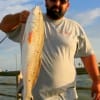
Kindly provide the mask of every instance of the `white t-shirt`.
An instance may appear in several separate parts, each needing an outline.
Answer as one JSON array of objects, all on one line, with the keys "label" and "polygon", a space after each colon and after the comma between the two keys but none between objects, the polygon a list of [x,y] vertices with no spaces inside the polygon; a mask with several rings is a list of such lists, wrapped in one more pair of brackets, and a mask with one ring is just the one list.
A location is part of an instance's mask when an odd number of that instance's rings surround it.
[{"label": "white t-shirt", "polygon": [[[45,36],[43,52],[42,57],[42,64],[41,69],[37,83],[35,89],[37,94],[40,90],[49,89],[57,88],[65,86],[68,87],[73,86],[75,83],[76,76],[76,72],[74,64],[74,58],[77,57],[81,57],[90,55],[93,53],[93,49],[92,49],[88,39],[87,38],[86,34],[81,26],[76,22],[70,19],[68,19],[64,17],[62,19],[55,21],[50,19],[44,15],[45,27]],[[21,42],[24,29],[24,25],[22,26],[21,26],[12,33],[9,34],[9,38],[15,41],[20,42]]]}]

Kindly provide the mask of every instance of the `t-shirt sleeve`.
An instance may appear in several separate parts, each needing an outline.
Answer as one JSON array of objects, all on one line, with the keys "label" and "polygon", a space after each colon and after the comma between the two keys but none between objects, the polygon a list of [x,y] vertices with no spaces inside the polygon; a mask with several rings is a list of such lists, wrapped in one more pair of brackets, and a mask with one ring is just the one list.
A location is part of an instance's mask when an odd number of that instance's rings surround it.
[{"label": "t-shirt sleeve", "polygon": [[94,52],[94,51],[88,38],[83,28],[79,25],[78,26],[78,32],[76,33],[78,33],[77,37],[78,39],[76,51],[75,55],[76,59],[78,57],[83,57],[88,56],[95,53]]},{"label": "t-shirt sleeve", "polygon": [[21,25],[15,30],[7,33],[9,39],[15,42],[20,42],[21,43],[23,37],[25,26],[23,23],[22,25]]}]

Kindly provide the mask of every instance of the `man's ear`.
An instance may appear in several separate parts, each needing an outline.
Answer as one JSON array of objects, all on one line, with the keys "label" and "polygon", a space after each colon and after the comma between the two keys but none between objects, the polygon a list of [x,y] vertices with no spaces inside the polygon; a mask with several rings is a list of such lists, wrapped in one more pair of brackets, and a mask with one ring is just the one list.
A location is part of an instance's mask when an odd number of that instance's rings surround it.
[{"label": "man's ear", "polygon": [[70,6],[70,3],[68,2],[67,8],[71,7]]},{"label": "man's ear", "polygon": [[45,6],[47,6],[47,0],[45,0]]},{"label": "man's ear", "polygon": [[47,0],[44,1],[47,2]]}]

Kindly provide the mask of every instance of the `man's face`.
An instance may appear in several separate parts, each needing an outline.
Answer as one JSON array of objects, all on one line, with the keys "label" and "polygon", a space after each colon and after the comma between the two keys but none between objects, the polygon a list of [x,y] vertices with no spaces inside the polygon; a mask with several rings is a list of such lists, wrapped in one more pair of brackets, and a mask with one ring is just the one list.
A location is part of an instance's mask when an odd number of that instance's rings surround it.
[{"label": "man's face", "polygon": [[50,17],[52,19],[56,20],[61,18],[62,17],[63,17],[67,10],[69,6],[69,2],[66,0],[45,0],[46,2],[46,8],[48,17]]}]

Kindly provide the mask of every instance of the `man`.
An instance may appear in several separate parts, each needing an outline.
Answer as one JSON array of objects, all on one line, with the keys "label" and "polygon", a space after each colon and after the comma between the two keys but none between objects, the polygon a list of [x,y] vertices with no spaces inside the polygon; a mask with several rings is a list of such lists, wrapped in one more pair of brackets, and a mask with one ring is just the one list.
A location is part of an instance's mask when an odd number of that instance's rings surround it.
[{"label": "man", "polygon": [[[92,97],[96,100],[100,100],[100,74],[97,65],[96,59],[93,51],[85,33],[81,26],[76,22],[70,19],[64,17],[65,13],[68,9],[70,5],[69,0],[45,0],[45,1],[47,12],[44,16],[45,26],[45,42],[44,44],[42,62],[41,69],[37,83],[33,91],[34,99],[37,100],[73,100],[77,99],[77,95],[76,91],[75,84],[76,73],[74,65],[74,58],[79,56],[82,60],[87,71],[91,78],[93,82],[92,87]],[[8,15],[4,17],[0,24],[0,29],[6,33],[10,39],[21,43],[22,37],[23,35],[24,25],[26,21],[29,14],[29,12],[27,11],[23,11],[23,12],[12,15]]]}]

